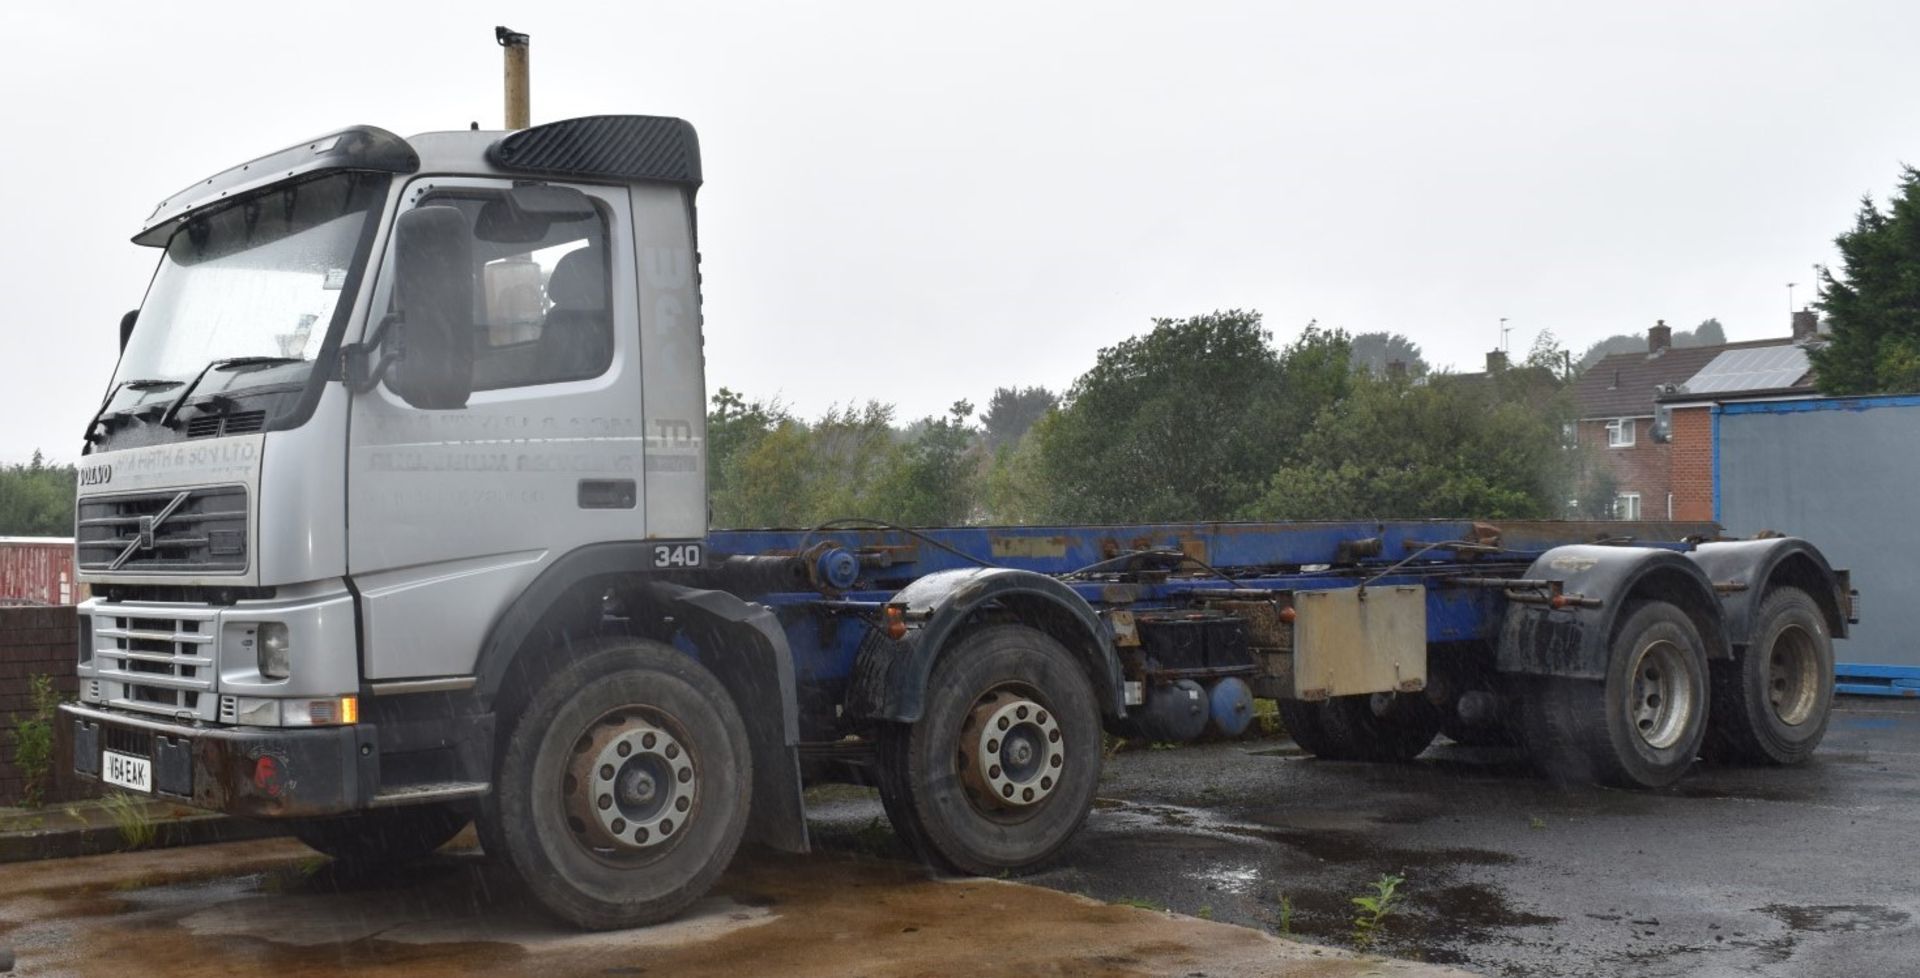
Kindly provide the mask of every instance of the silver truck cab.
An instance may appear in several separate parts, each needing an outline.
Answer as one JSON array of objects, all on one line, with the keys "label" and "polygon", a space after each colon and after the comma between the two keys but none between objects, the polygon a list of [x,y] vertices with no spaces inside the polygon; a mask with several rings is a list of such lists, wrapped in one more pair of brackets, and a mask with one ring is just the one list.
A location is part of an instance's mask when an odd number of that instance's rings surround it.
[{"label": "silver truck cab", "polygon": [[161,203],[134,240],[162,250],[143,308],[122,324],[122,359],[88,436],[78,495],[78,571],[97,596],[81,606],[80,703],[67,708],[80,773],[224,811],[268,815],[320,814],[486,790],[463,739],[490,737],[484,723],[413,722],[398,703],[460,715],[453,700],[477,685],[483,650],[532,583],[586,549],[616,545],[619,562],[667,568],[699,566],[706,527],[703,362],[693,199],[702,178],[693,128],[674,118],[603,115],[510,132],[434,132],[407,138],[360,126],[298,144],[195,184]]}]

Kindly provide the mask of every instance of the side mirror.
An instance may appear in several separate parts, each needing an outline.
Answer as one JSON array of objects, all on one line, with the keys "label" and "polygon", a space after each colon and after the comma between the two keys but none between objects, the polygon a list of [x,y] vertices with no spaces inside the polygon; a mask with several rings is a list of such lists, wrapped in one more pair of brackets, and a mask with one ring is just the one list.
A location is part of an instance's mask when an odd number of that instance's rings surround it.
[{"label": "side mirror", "polygon": [[472,313],[475,292],[471,237],[464,213],[452,206],[425,206],[406,211],[397,217],[394,229],[395,273],[393,309],[397,316],[386,342],[395,346],[386,379],[389,387],[411,406],[424,409],[451,409],[464,407],[472,389],[474,356]]},{"label": "side mirror", "polygon": [[120,350],[123,354],[128,344],[138,316],[138,309],[126,312],[120,321],[119,332],[119,346]]}]

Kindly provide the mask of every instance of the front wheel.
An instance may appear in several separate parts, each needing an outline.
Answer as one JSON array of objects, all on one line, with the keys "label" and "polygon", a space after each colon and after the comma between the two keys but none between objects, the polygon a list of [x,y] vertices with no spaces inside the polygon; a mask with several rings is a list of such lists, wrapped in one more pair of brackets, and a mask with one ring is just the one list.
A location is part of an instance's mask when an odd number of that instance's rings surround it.
[{"label": "front wheel", "polygon": [[879,731],[879,784],[885,808],[898,833],[927,861],[964,873],[986,875],[1028,868],[1052,856],[1081,825],[1089,812],[1098,781],[1103,736],[1092,683],[1069,651],[1050,636],[1022,625],[994,625],[973,633],[942,653],[930,679],[925,713],[917,724],[888,724]]},{"label": "front wheel", "polygon": [[665,644],[624,638],[605,642],[550,676],[516,719],[494,786],[483,807],[484,839],[500,844],[509,865],[539,901],[558,916],[587,930],[628,928],[665,920],[705,893],[729,863],[741,840],[750,806],[751,756],[743,721],[718,679],[692,659]]},{"label": "front wheel", "polygon": [[1680,779],[1698,754],[1706,733],[1708,686],[1704,644],[1693,622],[1677,607],[1667,602],[1648,601],[1626,610],[1610,644],[1608,669],[1602,681],[1560,678],[1541,679],[1525,698],[1526,748],[1547,776],[1564,781],[1584,781],[1626,787],[1660,787]]},{"label": "front wheel", "polygon": [[1710,756],[1751,763],[1788,765],[1806,761],[1823,738],[1828,722],[1834,690],[1834,652],[1826,618],[1814,600],[1802,589],[1781,587],[1765,597],[1754,620],[1753,640],[1730,661],[1711,662],[1712,700],[1708,746]]}]

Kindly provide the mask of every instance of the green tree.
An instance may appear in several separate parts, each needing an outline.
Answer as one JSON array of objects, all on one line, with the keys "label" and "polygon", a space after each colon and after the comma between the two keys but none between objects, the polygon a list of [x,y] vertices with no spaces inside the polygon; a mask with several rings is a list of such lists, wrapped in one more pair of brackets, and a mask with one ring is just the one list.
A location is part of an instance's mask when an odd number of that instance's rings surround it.
[{"label": "green tree", "polygon": [[[1283,367],[1257,312],[1229,310],[1179,320],[1159,318],[1151,331],[1099,351],[1095,366],[1073,384],[1063,408],[1038,429],[1041,473],[1047,487],[1047,517],[1069,522],[1163,521],[1228,517],[1253,499],[1281,456],[1286,431],[1276,428],[1278,402],[1284,386]],[[1340,350],[1340,364],[1345,371],[1346,350]]]},{"label": "green tree", "polygon": [[1043,417],[1058,406],[1059,397],[1044,387],[1023,388],[1003,387],[996,388],[981,419],[986,445],[990,451],[1018,442]]},{"label": "green tree", "polygon": [[1409,375],[1424,376],[1430,369],[1419,346],[1403,335],[1389,332],[1368,332],[1355,334],[1351,338],[1351,365],[1356,370],[1364,370],[1378,376],[1384,376],[1390,362],[1397,360],[1406,363]]},{"label": "green tree", "polygon": [[48,536],[69,537],[74,535],[74,514],[77,473],[75,465],[49,465],[43,454],[36,449],[29,463],[0,467],[0,536]]},{"label": "green tree", "polygon": [[858,514],[905,525],[934,526],[960,525],[974,516],[979,455],[974,451],[978,434],[968,423],[974,405],[964,400],[955,403],[945,418],[928,418],[922,423],[913,439],[890,457],[888,468],[869,501],[868,512]]},{"label": "green tree", "polygon": [[[1647,338],[1644,332],[1613,335],[1592,344],[1576,360],[1575,373],[1583,372],[1607,356],[1623,353],[1643,353],[1647,351]],[[1673,333],[1671,341],[1675,348],[1722,345],[1727,342],[1724,328],[1716,317],[1703,320],[1694,330],[1678,330]]]},{"label": "green tree", "polygon": [[1042,445],[1046,436],[1041,433],[1047,426],[1057,422],[1058,412],[1043,417],[1025,437],[1014,445],[1003,445],[994,454],[985,476],[984,503],[988,523],[1004,525],[1026,525],[1046,521],[1054,511],[1043,467]]},{"label": "green tree", "polygon": [[731,491],[730,479],[734,470],[732,460],[782,424],[791,420],[785,409],[777,403],[749,402],[745,396],[722,386],[711,398],[712,405],[707,420],[708,484],[710,499],[726,497]]},{"label": "green tree", "polygon": [[1864,198],[1853,228],[1834,239],[1841,256],[1842,272],[1823,271],[1818,305],[1831,325],[1830,341],[1809,353],[1821,391],[1830,394],[1854,394],[1920,390],[1920,168],[1903,167],[1899,188],[1884,211],[1870,197]]},{"label": "green tree", "polygon": [[1350,395],[1322,411],[1301,442],[1301,450],[1269,479],[1263,494],[1246,509],[1245,516],[1263,519],[1407,518],[1542,518],[1562,513],[1572,484],[1571,459],[1561,444],[1561,412],[1544,410],[1522,398],[1507,399],[1492,383],[1464,383],[1445,378],[1423,385],[1359,376],[1353,380]]}]

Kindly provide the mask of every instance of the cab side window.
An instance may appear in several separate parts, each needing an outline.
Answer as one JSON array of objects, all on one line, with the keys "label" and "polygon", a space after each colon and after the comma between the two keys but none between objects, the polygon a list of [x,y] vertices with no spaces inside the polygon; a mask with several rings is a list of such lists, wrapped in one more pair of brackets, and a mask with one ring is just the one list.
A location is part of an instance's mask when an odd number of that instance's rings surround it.
[{"label": "cab side window", "polygon": [[475,292],[472,319],[474,331],[474,390],[491,390],[593,378],[605,372],[612,360],[613,334],[607,216],[596,202],[591,213],[547,214],[526,212],[508,192],[459,188],[429,194],[420,203],[460,208],[473,234]]}]

